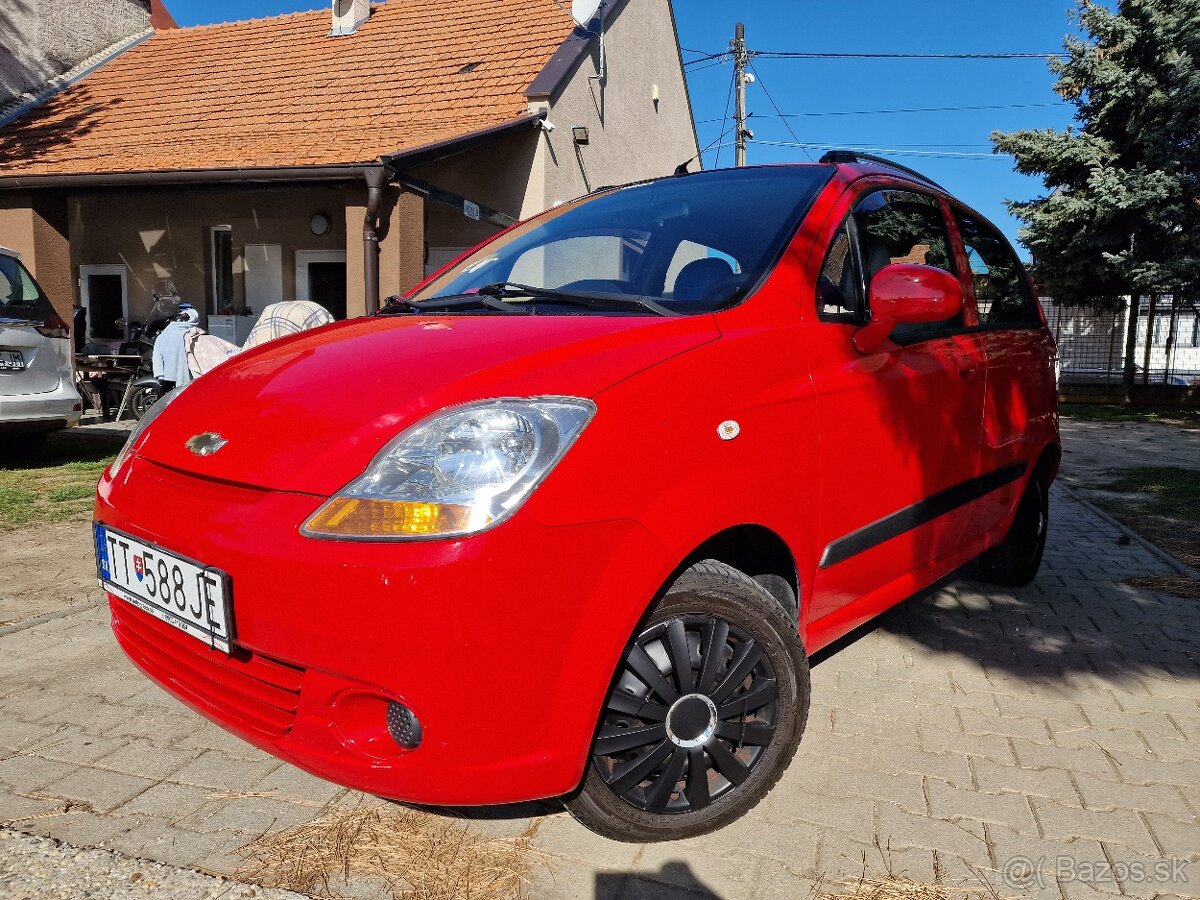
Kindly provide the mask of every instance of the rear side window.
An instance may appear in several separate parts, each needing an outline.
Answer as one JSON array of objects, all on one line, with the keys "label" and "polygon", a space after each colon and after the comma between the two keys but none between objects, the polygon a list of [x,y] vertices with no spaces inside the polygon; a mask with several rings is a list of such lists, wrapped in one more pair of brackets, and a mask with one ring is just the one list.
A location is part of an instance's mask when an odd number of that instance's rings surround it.
[{"label": "rear side window", "polygon": [[[865,270],[865,285],[869,287],[872,278],[888,264],[909,263],[935,267],[956,275],[949,233],[940,202],[933,197],[908,191],[885,190],[870,194],[860,201],[853,214],[861,250],[861,257]],[[897,326],[892,335],[892,340],[899,344],[910,344],[951,334],[962,327],[963,319],[961,313],[942,322]]]},{"label": "rear side window", "polygon": [[41,321],[51,315],[53,308],[34,280],[18,259],[5,255],[0,255],[0,318],[28,319]]},{"label": "rear side window", "polygon": [[981,326],[994,328],[1015,327],[1035,327],[1041,325],[1035,299],[1027,284],[1022,266],[1005,238],[991,226],[973,216],[956,210],[955,219],[961,234],[974,287]]}]

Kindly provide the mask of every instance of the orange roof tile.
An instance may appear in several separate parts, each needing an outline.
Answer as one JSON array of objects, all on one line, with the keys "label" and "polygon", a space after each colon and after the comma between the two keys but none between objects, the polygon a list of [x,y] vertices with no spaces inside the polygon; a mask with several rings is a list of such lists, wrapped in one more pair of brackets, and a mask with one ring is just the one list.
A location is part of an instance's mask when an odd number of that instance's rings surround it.
[{"label": "orange roof tile", "polygon": [[[395,0],[373,7],[372,17],[354,35],[332,38],[329,9],[244,22],[161,31],[0,132],[0,179],[10,176],[352,164],[454,138],[515,120],[528,112],[524,91],[571,33],[574,22],[554,0]],[[482,62],[473,72],[459,73],[470,62]]]}]

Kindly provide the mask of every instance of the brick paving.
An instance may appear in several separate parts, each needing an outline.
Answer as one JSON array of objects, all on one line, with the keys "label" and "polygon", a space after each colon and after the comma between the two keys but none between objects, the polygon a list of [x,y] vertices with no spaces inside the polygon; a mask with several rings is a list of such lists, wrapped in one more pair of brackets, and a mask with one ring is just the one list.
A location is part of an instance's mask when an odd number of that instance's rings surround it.
[{"label": "brick paving", "polygon": [[[530,892],[539,898],[699,896],[808,897],[815,882],[887,869],[916,879],[993,885],[999,896],[1062,898],[1113,895],[1151,898],[1200,895],[1200,604],[1122,585],[1125,577],[1166,572],[1163,561],[1136,543],[1120,545],[1120,531],[1056,486],[1051,537],[1042,574],[1029,589],[999,590],[960,576],[892,610],[871,627],[819,656],[813,669],[813,704],[805,741],[779,786],[745,819],[713,835],[665,845],[623,845],[596,838],[559,812],[545,817],[535,844],[552,863]],[[306,821],[342,792],[228,736],[149,684],[123,659],[109,634],[106,609],[94,606],[0,636],[0,820],[17,829],[181,866],[229,873],[239,860],[232,852],[262,832]],[[476,828],[516,835],[530,821],[524,809],[488,811]]]}]

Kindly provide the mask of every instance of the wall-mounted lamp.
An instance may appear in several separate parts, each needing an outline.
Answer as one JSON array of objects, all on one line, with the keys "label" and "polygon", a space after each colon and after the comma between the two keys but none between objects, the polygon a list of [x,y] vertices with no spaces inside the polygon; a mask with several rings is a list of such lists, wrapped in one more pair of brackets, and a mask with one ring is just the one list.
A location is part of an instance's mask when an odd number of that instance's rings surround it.
[{"label": "wall-mounted lamp", "polygon": [[572,125],[572,131],[574,143],[579,146],[584,146],[588,145],[590,141],[589,130],[587,126]]}]

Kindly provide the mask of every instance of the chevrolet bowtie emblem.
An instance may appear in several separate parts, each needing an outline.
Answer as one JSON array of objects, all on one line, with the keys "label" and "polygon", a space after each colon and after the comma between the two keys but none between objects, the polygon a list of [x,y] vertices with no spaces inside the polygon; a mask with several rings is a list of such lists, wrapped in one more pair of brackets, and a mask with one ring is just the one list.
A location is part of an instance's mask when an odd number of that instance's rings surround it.
[{"label": "chevrolet bowtie emblem", "polygon": [[193,436],[184,444],[188,450],[199,456],[209,456],[215,454],[229,442],[219,434],[214,432],[207,432]]}]

